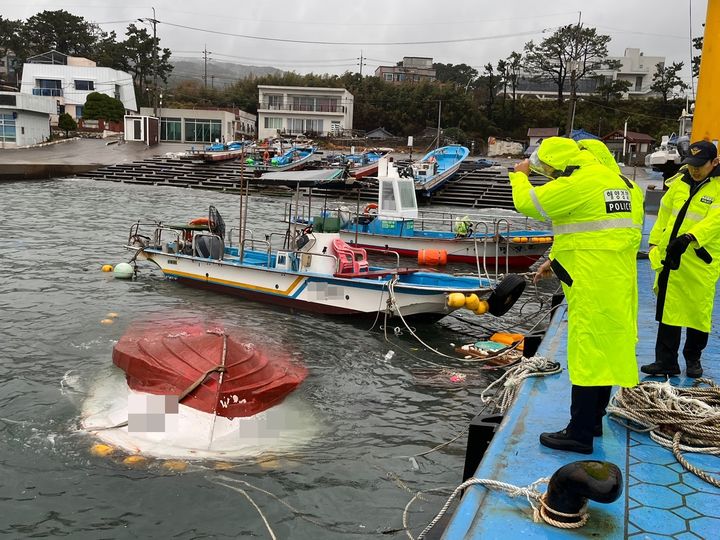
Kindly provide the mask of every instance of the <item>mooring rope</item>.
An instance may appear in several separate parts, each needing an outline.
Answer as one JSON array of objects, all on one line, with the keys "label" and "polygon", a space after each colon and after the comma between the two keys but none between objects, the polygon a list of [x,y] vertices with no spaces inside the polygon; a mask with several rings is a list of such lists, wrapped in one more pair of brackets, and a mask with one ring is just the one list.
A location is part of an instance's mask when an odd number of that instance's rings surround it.
[{"label": "mooring rope", "polygon": [[[611,418],[623,424],[630,430],[649,432],[652,439],[662,446],[671,449],[674,456],[683,467],[705,481],[720,488],[720,480],[688,462],[682,455],[682,451],[715,455],[720,455],[720,388],[711,379],[701,378],[696,380],[695,387],[672,387],[669,382],[643,382],[632,388],[620,388],[613,397],[607,410]],[[697,386],[704,383],[710,386],[701,388]],[[620,422],[621,418],[630,422]]]},{"label": "mooring rope", "polygon": [[[541,356],[534,356],[530,358],[521,358],[520,363],[509,369],[499,378],[489,385],[481,394],[481,402],[486,403],[494,401],[496,407],[503,414],[507,411],[514,401],[521,384],[526,378],[542,376],[560,373],[562,369],[559,363],[550,361],[546,358]],[[500,386],[501,384],[503,388],[491,396],[485,396],[490,390]]]},{"label": "mooring rope", "polygon": [[[557,528],[568,529],[580,528],[586,524],[589,517],[587,510],[587,502],[578,513],[570,514],[560,512],[549,507],[545,499],[547,495],[537,491],[537,486],[548,483],[550,478],[541,478],[526,487],[520,487],[510,484],[490,479],[481,479],[473,477],[456,487],[439,512],[415,539],[410,532],[407,519],[410,507],[414,501],[420,498],[422,494],[440,490],[444,488],[418,492],[407,504],[403,513],[403,523],[407,536],[412,540],[420,540],[424,538],[448,510],[452,502],[459,493],[466,488],[473,485],[481,485],[487,488],[504,492],[512,498],[524,496],[533,510],[533,519],[535,523],[544,522]],[[569,519],[574,521],[559,521],[557,517]]]}]

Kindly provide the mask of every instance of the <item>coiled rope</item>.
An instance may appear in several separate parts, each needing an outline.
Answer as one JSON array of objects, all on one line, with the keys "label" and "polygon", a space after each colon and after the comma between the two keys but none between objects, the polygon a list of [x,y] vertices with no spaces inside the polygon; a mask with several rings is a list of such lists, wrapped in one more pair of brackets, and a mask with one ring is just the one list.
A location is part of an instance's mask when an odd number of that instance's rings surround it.
[{"label": "coiled rope", "polygon": [[[521,384],[526,378],[542,376],[559,373],[563,370],[559,363],[550,361],[546,358],[541,356],[534,356],[530,358],[521,358],[520,363],[509,369],[499,378],[489,385],[481,394],[481,401],[485,404],[490,402],[494,402],[497,409],[503,414],[507,411],[514,401]],[[496,391],[493,395],[485,395],[490,391],[502,385],[501,389]]]},{"label": "coiled rope", "polygon": [[[558,528],[567,529],[579,528],[585,525],[589,517],[587,510],[587,502],[578,513],[568,514],[554,510],[548,506],[545,499],[546,495],[538,491],[537,486],[548,483],[550,478],[541,478],[526,487],[520,487],[490,479],[481,479],[473,477],[456,487],[440,511],[418,536],[417,540],[423,539],[442,517],[446,513],[455,497],[464,489],[473,485],[481,485],[487,488],[502,491],[512,498],[524,496],[533,510],[533,519],[535,523],[544,522]],[[407,518],[410,506],[416,499],[421,498],[423,492],[419,492],[406,505],[403,515],[403,524],[407,535],[411,540],[415,540],[409,531]],[[555,518],[567,518],[573,521],[560,521]]]},{"label": "coiled rope", "polygon": [[[720,388],[711,379],[701,378],[696,380],[695,386],[686,388],[674,387],[668,382],[643,382],[632,388],[620,388],[613,397],[607,410],[611,418],[623,424],[629,429],[642,432],[649,432],[652,439],[660,445],[671,449],[675,457],[684,468],[710,484],[720,488],[720,480],[689,463],[682,455],[682,451],[715,455],[720,455]],[[701,388],[696,386],[703,383],[710,386]],[[621,418],[630,422],[620,422]]]}]

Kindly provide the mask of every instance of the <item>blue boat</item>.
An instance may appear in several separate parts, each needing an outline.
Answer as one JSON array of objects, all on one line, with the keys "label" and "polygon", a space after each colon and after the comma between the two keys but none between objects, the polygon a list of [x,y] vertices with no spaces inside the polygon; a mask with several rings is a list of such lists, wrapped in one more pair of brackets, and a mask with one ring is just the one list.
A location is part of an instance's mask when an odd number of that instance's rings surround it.
[{"label": "blue boat", "polygon": [[338,154],[330,157],[328,161],[331,165],[338,166],[347,167],[350,175],[354,178],[358,179],[373,175],[377,173],[378,169],[379,160],[387,154],[389,150],[381,149],[373,149],[358,153],[352,152],[349,154]]},{"label": "blue boat", "polygon": [[410,171],[415,183],[415,189],[425,195],[429,195],[444,185],[458,170],[462,161],[468,157],[469,153],[468,148],[458,145],[450,145],[435,149],[428,153],[420,160],[411,164]]}]

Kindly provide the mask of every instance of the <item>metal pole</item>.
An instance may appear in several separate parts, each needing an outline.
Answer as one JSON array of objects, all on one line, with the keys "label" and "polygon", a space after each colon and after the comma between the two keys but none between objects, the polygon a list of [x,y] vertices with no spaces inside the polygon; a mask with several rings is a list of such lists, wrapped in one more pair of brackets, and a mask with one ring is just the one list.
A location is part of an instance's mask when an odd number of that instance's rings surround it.
[{"label": "metal pole", "polygon": [[157,34],[156,30],[157,22],[155,8],[152,8],[153,14],[153,84],[153,102],[154,116],[157,117],[158,99],[158,85],[157,81],[158,75],[158,55]]},{"label": "metal pole", "polygon": [[439,100],[438,116],[437,135],[436,145],[436,149],[439,148],[440,144],[441,126],[441,116],[442,100]]},{"label": "metal pole", "polygon": [[627,131],[627,125],[629,118],[625,121],[624,127],[623,144],[622,157],[623,155],[623,164],[625,164],[626,155],[626,151]]}]

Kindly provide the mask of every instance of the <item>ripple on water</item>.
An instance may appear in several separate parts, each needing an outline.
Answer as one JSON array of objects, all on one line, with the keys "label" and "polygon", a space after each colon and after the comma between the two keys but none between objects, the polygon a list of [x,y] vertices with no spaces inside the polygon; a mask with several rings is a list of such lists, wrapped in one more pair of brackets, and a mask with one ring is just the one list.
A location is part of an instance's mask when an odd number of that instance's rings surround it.
[{"label": "ripple on water", "polygon": [[[224,537],[233,538],[266,535],[263,523],[238,486],[257,502],[280,538],[363,538],[399,526],[402,510],[414,490],[457,483],[462,467],[463,438],[444,449],[417,460],[417,470],[405,456],[423,452],[456,435],[480,407],[479,388],[446,389],[419,385],[412,374],[415,369],[468,368],[432,355],[407,334],[386,336],[372,320],[345,321],[284,310],[182,287],[144,264],[136,281],[120,281],[100,271],[101,266],[129,259],[122,245],[134,220],[182,221],[205,214],[210,203],[219,208],[230,228],[237,225],[238,198],[233,195],[184,189],[138,186],[81,180],[3,183],[4,219],[16,225],[17,237],[0,242],[0,341],[0,476],[3,486],[0,532],[12,536],[130,537]],[[156,463],[133,470],[116,459],[93,457],[88,450],[94,439],[77,431],[83,399],[91,382],[119,375],[111,362],[112,347],[132,321],[189,317],[242,327],[257,344],[283,348],[309,368],[309,376],[292,399],[300,400],[321,427],[317,435],[294,451],[236,463],[231,471],[216,472],[212,463],[199,463],[184,473],[173,472]],[[419,336],[449,354],[449,343],[469,342],[486,330],[448,317],[436,325],[417,327]],[[275,231],[286,200],[258,196],[251,207],[249,220],[258,235],[266,227]],[[313,520],[303,520],[257,487],[270,492]],[[426,512],[412,516],[418,526],[431,518],[437,506],[427,507]],[[112,312],[112,324],[101,323]],[[482,324],[498,324],[482,318]]]}]

